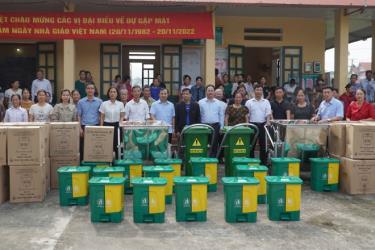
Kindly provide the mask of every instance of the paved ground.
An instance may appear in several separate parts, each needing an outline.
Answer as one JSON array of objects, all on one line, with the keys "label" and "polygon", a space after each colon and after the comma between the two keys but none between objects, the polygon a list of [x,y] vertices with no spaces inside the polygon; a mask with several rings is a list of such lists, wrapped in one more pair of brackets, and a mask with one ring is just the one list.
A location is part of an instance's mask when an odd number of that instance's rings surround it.
[{"label": "paved ground", "polygon": [[258,212],[258,221],[254,224],[227,224],[224,220],[224,211],[222,187],[220,185],[218,192],[209,194],[208,207],[208,221],[203,223],[175,223],[174,205],[168,205],[166,215],[166,224],[134,224],[132,216],[132,199],[130,195],[126,196],[125,220],[119,224],[91,224],[88,207],[80,207],[60,208],[58,200],[58,191],[50,192],[45,202],[33,204],[7,204],[0,205],[0,249],[140,249],[252,249],[256,248],[271,249],[374,249],[375,243],[375,195],[359,196],[350,196],[337,193],[313,193],[305,183],[303,189],[301,222],[272,222],[267,219],[265,205],[259,205]]}]

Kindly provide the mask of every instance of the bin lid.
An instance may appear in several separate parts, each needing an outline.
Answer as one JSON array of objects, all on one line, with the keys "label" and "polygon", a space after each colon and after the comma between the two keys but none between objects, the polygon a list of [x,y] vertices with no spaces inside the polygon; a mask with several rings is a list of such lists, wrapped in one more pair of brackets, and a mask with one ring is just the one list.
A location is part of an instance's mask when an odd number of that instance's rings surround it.
[{"label": "bin lid", "polygon": [[106,168],[100,167],[95,167],[93,170],[94,173],[113,173],[124,172],[125,170],[125,168],[123,167],[104,167]]},{"label": "bin lid", "polygon": [[59,173],[81,173],[90,172],[91,168],[87,166],[62,166],[64,167],[60,167],[57,171]]},{"label": "bin lid", "polygon": [[143,168],[143,172],[172,172],[175,170],[170,166],[162,165],[159,165],[155,166],[144,166]]},{"label": "bin lid", "polygon": [[268,168],[266,166],[262,165],[237,165],[236,167],[237,171],[250,171],[254,172],[261,171],[268,171]]},{"label": "bin lid", "polygon": [[211,129],[201,126],[203,127],[197,126],[196,127],[192,127],[185,130],[184,133],[185,134],[210,134],[212,133]]},{"label": "bin lid", "polygon": [[259,164],[261,162],[260,159],[256,158],[240,157],[234,157],[232,160],[233,163],[242,163],[246,164],[251,163],[255,163]]},{"label": "bin lid", "polygon": [[257,185],[259,184],[259,180],[257,178],[253,177],[223,177],[222,179],[222,183],[225,185]]},{"label": "bin lid", "polygon": [[301,184],[303,183],[302,179],[296,176],[266,176],[265,178],[267,182],[268,183],[281,184],[285,183],[286,184]]},{"label": "bin lid", "polygon": [[309,159],[311,162],[322,163],[340,163],[340,160],[333,158],[311,158]]},{"label": "bin lid", "polygon": [[115,160],[114,163],[115,166],[124,166],[136,164],[139,165],[143,164],[143,161],[140,159],[126,159],[122,160]]},{"label": "bin lid", "polygon": [[154,177],[136,177],[131,179],[131,184],[136,185],[159,185],[157,186],[165,185],[167,184],[167,180],[166,178]]},{"label": "bin lid", "polygon": [[115,185],[124,184],[126,178],[122,177],[93,177],[89,180],[89,184],[92,185]]},{"label": "bin lid", "polygon": [[82,161],[80,165],[83,166],[89,166],[94,167],[98,165],[105,165],[109,166],[110,164],[110,162],[86,162]]},{"label": "bin lid", "polygon": [[190,162],[193,163],[218,163],[218,159],[216,158],[200,157],[192,157],[191,159],[190,157]]},{"label": "bin lid", "polygon": [[[244,126],[240,126],[238,127],[233,129],[228,133],[232,134],[236,134],[249,135],[254,133],[254,130],[252,128]],[[222,130],[224,133],[228,132],[228,130],[232,128],[232,126],[224,126]]]},{"label": "bin lid", "polygon": [[184,176],[182,177],[174,177],[173,179],[175,184],[185,184],[183,185],[190,184],[208,184],[209,182],[209,181],[208,177],[198,177],[188,176]]},{"label": "bin lid", "polygon": [[320,145],[314,144],[307,144],[297,143],[296,146],[297,150],[300,151],[319,151],[320,149]]},{"label": "bin lid", "polygon": [[181,159],[167,158],[158,158],[154,160],[154,163],[157,164],[167,165],[170,164],[182,164],[182,160]]},{"label": "bin lid", "polygon": [[301,162],[301,160],[296,158],[286,157],[282,157],[280,158],[271,158],[271,162],[274,163],[274,162],[277,163],[297,163]]}]

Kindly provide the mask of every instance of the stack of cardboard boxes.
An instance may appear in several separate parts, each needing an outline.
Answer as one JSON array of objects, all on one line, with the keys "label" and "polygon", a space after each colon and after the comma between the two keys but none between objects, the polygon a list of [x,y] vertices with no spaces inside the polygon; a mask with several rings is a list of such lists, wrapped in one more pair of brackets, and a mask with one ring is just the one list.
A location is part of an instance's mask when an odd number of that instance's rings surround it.
[{"label": "stack of cardboard boxes", "polygon": [[375,194],[375,122],[357,122],[353,123],[339,122],[330,125],[329,134],[329,143],[328,150],[331,156],[341,160],[340,169],[340,187],[341,191],[350,194]]},{"label": "stack of cardboard boxes", "polygon": [[113,160],[113,145],[114,127],[92,126],[85,126],[84,143],[84,156],[83,158],[85,162],[106,162],[111,163]]},{"label": "stack of cardboard boxes", "polygon": [[38,202],[43,201],[47,192],[49,187],[48,182],[49,170],[48,157],[46,157],[48,144],[48,132],[48,125],[44,124],[35,124],[29,125],[13,124],[6,127],[7,137],[7,165],[9,166],[10,178],[10,202],[18,203],[19,202]]},{"label": "stack of cardboard boxes", "polygon": [[58,178],[57,169],[63,166],[78,166],[80,161],[79,146],[80,130],[80,126],[78,122],[54,122],[50,124],[50,155],[51,177],[51,189],[58,189]]}]

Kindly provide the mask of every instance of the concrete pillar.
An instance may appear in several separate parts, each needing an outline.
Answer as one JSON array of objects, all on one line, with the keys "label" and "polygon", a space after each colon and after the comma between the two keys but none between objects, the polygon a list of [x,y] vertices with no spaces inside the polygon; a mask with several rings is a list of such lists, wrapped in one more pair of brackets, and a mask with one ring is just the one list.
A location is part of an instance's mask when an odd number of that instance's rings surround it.
[{"label": "concrete pillar", "polygon": [[[63,42],[63,83],[64,89],[68,89],[70,90],[74,89],[74,84],[76,76],[75,65],[75,41],[70,39],[65,39]],[[64,8],[64,12],[74,12],[74,3],[70,2],[66,4]]]},{"label": "concrete pillar", "polygon": [[345,92],[345,86],[348,82],[348,55],[349,33],[349,17],[345,15],[345,9],[337,9],[335,15],[335,62],[334,83],[336,88],[338,88],[340,93]]},{"label": "concrete pillar", "polygon": [[375,20],[373,20],[372,23],[372,68],[371,66],[373,73],[375,70]]},{"label": "concrete pillar", "polygon": [[212,26],[214,36],[213,39],[206,39],[205,42],[205,83],[208,84],[215,84],[215,47],[216,49],[215,40],[215,14],[212,8],[209,8],[208,11],[212,11]]}]

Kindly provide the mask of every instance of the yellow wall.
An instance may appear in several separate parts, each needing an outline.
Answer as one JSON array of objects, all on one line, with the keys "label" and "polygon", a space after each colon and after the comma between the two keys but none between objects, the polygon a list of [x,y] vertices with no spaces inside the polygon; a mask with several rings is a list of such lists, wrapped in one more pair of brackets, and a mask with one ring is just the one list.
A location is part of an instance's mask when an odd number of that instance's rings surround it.
[{"label": "yellow wall", "polygon": [[[223,27],[223,47],[227,47],[228,44],[241,45],[248,47],[271,47],[294,46],[303,46],[303,62],[321,61],[321,69],[324,69],[325,36],[325,24],[324,19],[308,19],[286,18],[259,18],[228,16],[216,16],[216,27]],[[244,28],[278,28],[282,29],[283,36],[282,41],[252,41],[244,40]]]}]

